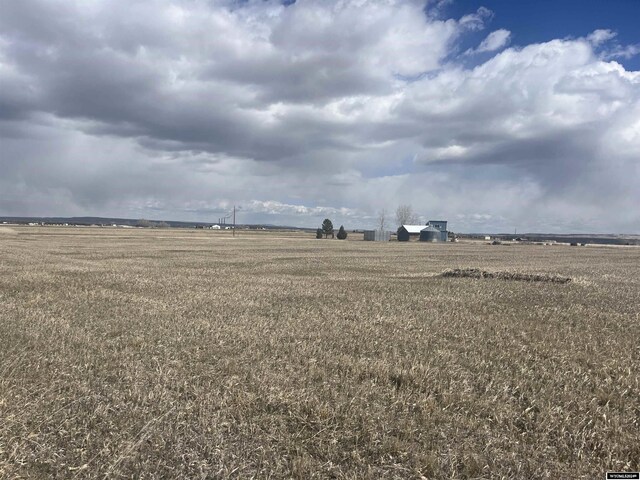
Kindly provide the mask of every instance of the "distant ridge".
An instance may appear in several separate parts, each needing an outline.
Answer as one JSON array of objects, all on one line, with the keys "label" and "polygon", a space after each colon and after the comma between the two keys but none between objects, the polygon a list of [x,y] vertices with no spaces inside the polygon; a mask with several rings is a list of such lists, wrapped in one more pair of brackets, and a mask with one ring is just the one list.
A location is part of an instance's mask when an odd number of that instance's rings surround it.
[{"label": "distant ridge", "polygon": [[[561,234],[527,233],[512,234],[502,233],[458,233],[459,238],[473,238],[482,239],[486,236],[502,240],[513,240],[517,238],[527,241],[539,242],[552,241],[567,243],[603,244],[616,245],[640,245],[640,235],[634,234]],[[0,225],[4,222],[14,224],[42,223],[46,225],[51,225],[106,226],[116,225],[120,226],[139,227],[139,222],[143,219],[136,219],[109,217],[82,216],[78,217],[40,217],[18,216],[0,216]],[[250,229],[315,231],[316,227],[298,227],[282,225],[264,224],[242,224],[238,223],[235,228],[242,229]],[[173,228],[193,228],[210,226],[217,223],[213,222],[181,221],[170,220],[144,219],[155,224],[163,224]],[[232,226],[228,222],[225,226]]]},{"label": "distant ridge", "polygon": [[567,243],[590,244],[627,245],[640,245],[640,235],[626,234],[556,234],[534,233],[510,234],[500,233],[502,234],[490,234],[478,233],[464,234],[459,234],[459,238],[474,238],[481,239],[489,235],[492,239],[503,240],[514,240],[518,239],[522,241],[535,242],[556,242]]},{"label": "distant ridge", "polygon": [[[139,226],[140,219],[135,219],[108,217],[94,217],[90,216],[74,217],[37,217],[15,216],[0,217],[0,224],[4,222],[18,224],[43,223],[46,225],[54,225],[63,224],[83,226],[100,225],[108,226],[112,225],[129,226],[134,227]],[[216,224],[216,222],[181,221],[167,220],[145,219],[146,220],[158,224],[162,223],[174,228],[192,228],[210,226]],[[315,230],[315,228],[284,226],[269,224],[243,224],[237,223],[236,228],[254,228],[277,229],[284,229],[308,231]],[[228,222],[225,226],[232,226]]]}]

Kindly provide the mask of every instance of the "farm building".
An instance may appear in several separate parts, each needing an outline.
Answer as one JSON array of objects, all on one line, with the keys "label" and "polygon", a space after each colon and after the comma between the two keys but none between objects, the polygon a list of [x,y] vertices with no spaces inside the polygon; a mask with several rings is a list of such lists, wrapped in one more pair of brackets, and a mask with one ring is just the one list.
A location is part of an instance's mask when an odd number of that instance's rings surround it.
[{"label": "farm building", "polygon": [[397,237],[398,241],[409,241],[413,238],[415,240],[419,239],[420,232],[426,225],[403,225],[397,229]]},{"label": "farm building", "polygon": [[420,232],[419,236],[419,240],[423,242],[437,242],[442,241],[442,232],[436,228],[432,226],[425,226]]},{"label": "farm building", "polygon": [[[441,220],[430,220],[427,224],[426,228],[421,231],[420,238],[421,241],[437,241],[446,242],[448,238],[447,225],[447,221]],[[440,234],[437,234],[433,231],[428,229],[434,229]],[[424,236],[422,232],[425,232]]]},{"label": "farm building", "polygon": [[447,231],[447,221],[441,220],[429,220],[428,224],[426,225],[431,226],[437,229],[442,232],[443,231]]},{"label": "farm building", "polygon": [[399,241],[409,241],[412,239],[428,242],[446,242],[448,237],[447,226],[447,221],[439,220],[431,220],[425,225],[402,225],[398,230],[397,237]]},{"label": "farm building", "polygon": [[390,240],[391,232],[387,231],[377,230],[364,230],[364,241],[379,241],[386,242]]}]

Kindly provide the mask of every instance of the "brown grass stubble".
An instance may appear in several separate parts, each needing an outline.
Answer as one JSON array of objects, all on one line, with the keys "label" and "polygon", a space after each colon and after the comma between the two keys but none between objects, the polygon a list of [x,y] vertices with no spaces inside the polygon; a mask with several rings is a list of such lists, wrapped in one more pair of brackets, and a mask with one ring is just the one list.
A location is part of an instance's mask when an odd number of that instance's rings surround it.
[{"label": "brown grass stubble", "polygon": [[[508,249],[476,244],[432,245],[319,240],[300,234],[241,234],[235,241],[224,232],[148,230],[25,228],[0,239],[0,477],[61,478],[199,478],[330,478],[541,478],[569,474],[589,479],[609,470],[639,470],[639,350],[640,250],[549,246],[513,246]],[[571,284],[439,277],[448,267],[569,276]]]}]

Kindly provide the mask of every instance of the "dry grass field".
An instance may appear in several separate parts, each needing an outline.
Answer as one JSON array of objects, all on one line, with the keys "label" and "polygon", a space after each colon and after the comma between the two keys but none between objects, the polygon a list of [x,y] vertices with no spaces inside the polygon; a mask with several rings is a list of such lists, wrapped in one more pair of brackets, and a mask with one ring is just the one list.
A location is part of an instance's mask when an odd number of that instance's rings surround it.
[{"label": "dry grass field", "polygon": [[[581,247],[522,245],[383,243],[313,239],[313,234],[242,233],[234,239],[224,231],[11,227],[0,232],[0,478],[554,478],[603,478],[606,470],[640,470],[640,248]],[[443,270],[471,268],[500,274],[443,277]],[[524,280],[569,277],[569,283]]]}]

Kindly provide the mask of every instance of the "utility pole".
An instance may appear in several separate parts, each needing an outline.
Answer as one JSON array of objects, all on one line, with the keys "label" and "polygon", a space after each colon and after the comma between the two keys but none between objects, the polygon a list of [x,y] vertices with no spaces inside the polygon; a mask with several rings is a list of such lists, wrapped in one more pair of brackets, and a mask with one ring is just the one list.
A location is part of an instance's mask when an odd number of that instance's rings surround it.
[{"label": "utility pole", "polygon": [[233,231],[232,236],[235,237],[236,219],[236,207],[234,204],[233,211]]}]

